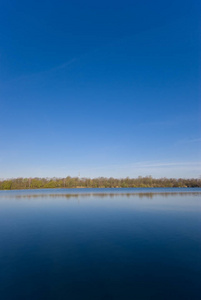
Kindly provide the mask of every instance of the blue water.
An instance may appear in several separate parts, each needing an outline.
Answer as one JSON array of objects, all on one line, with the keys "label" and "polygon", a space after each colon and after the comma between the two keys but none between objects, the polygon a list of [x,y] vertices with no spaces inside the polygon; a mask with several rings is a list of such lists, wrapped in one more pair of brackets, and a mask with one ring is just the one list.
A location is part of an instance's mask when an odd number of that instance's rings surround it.
[{"label": "blue water", "polygon": [[201,291],[201,189],[194,188],[150,189],[61,189],[10,191],[0,191],[0,299],[4,300],[61,299],[148,299],[200,299]]}]

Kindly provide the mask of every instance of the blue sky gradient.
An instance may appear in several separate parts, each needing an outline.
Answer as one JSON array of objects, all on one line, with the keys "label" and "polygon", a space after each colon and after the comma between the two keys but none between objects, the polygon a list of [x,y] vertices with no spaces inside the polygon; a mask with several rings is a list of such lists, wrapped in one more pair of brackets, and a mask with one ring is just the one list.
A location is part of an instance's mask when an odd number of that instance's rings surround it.
[{"label": "blue sky gradient", "polygon": [[78,176],[85,177],[111,176],[116,177],[133,177],[151,175],[155,177],[201,177],[200,68],[200,1],[103,1],[99,2],[91,1],[6,1],[0,2],[1,17],[0,23],[0,178],[17,177],[21,176],[26,177]]}]

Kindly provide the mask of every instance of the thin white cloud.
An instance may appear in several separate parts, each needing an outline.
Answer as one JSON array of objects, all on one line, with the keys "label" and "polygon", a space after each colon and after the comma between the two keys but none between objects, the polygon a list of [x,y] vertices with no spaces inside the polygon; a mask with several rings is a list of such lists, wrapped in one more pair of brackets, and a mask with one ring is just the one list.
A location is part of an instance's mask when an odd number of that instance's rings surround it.
[{"label": "thin white cloud", "polygon": [[138,167],[155,167],[153,168],[162,167],[178,166],[196,166],[201,165],[201,162],[159,162],[161,163],[145,164],[138,165]]},{"label": "thin white cloud", "polygon": [[179,139],[178,144],[182,144],[195,143],[201,142],[201,138],[199,136],[198,138],[190,139],[186,139],[180,140]]},{"label": "thin white cloud", "polygon": [[70,60],[65,62],[62,64],[56,66],[56,67],[49,69],[36,72],[35,72],[28,74],[20,76],[16,78],[12,79],[8,81],[5,82],[14,82],[20,80],[22,80],[33,77],[34,76],[46,74],[48,74],[52,72],[54,72],[58,70],[67,68],[69,66],[75,62],[78,59],[74,58]]},{"label": "thin white cloud", "polygon": [[[101,171],[107,170],[109,173],[109,170],[122,170],[122,169],[130,171],[131,170],[138,170],[142,169],[146,170],[152,170],[162,168],[166,169],[172,167],[170,168],[187,169],[197,169],[197,168],[201,170],[201,162],[198,161],[194,162],[161,162],[146,161],[142,162],[139,162],[127,164],[114,164],[98,166],[90,166],[86,168],[81,166],[76,168],[82,172],[89,171],[94,171],[103,170]],[[62,169],[66,169],[68,168],[62,167]],[[72,167],[73,166],[69,167],[72,168]]]}]

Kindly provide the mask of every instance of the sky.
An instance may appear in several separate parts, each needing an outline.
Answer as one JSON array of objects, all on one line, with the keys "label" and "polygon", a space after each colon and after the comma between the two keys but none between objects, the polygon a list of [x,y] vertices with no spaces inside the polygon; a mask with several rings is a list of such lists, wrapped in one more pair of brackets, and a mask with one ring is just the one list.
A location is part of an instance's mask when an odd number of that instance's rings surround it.
[{"label": "sky", "polygon": [[62,177],[66,176],[95,177],[101,176],[118,178],[143,176],[185,178],[201,178],[201,94],[200,17],[201,6],[199,1],[192,0],[156,1],[145,0],[121,1],[77,1],[0,0],[0,174],[0,178],[25,177]]}]

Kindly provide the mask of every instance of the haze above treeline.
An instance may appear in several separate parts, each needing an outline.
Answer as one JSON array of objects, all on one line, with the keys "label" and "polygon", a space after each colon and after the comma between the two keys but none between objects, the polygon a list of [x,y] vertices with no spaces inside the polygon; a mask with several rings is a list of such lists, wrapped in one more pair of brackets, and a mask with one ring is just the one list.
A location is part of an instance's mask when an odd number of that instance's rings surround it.
[{"label": "haze above treeline", "polygon": [[71,177],[69,176],[64,178],[55,178],[57,177],[49,178],[15,178],[3,180],[0,181],[0,190],[32,189],[57,188],[119,188],[156,187],[201,187],[201,179],[192,178],[190,179],[178,178],[180,179],[170,178],[161,178],[157,179],[150,176],[134,178],[130,178],[128,177],[119,179],[110,177],[110,178],[101,177],[90,179],[92,178],[87,178]]}]

